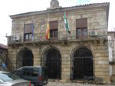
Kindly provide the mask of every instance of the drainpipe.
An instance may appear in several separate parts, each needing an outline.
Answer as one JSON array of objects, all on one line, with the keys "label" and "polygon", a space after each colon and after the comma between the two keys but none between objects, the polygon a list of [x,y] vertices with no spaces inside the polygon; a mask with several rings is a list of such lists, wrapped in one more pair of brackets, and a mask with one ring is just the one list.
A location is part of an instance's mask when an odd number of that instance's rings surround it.
[{"label": "drainpipe", "polygon": [[108,36],[108,46],[109,58],[109,65],[110,63],[109,68],[109,74],[111,78],[112,76],[112,64],[111,63],[113,62],[113,58],[112,54],[113,56],[112,51],[112,40],[111,36]]}]

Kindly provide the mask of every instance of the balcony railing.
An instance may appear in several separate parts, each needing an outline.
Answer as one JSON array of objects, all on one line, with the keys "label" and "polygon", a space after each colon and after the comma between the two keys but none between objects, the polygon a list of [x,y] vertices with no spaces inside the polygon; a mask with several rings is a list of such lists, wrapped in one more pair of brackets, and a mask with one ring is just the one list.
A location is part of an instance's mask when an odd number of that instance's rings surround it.
[{"label": "balcony railing", "polygon": [[[89,40],[93,39],[94,40],[96,38],[106,38],[107,36],[107,34],[106,33],[99,35],[101,34],[97,32],[93,30],[94,31],[90,30],[88,31],[88,35],[81,38],[77,38],[76,35],[76,31],[74,30],[72,30],[70,34],[66,32],[60,32],[62,31],[58,32],[58,38],[54,39],[50,38],[51,41],[59,41],[70,40],[68,41],[77,40]],[[30,39],[26,41],[24,40],[24,36],[19,35],[21,36],[17,35],[19,36],[10,36],[6,37],[8,38],[8,44],[22,43],[26,43],[31,42],[29,43],[34,42],[41,42],[50,41],[45,38],[45,33],[34,33],[34,34]]]}]

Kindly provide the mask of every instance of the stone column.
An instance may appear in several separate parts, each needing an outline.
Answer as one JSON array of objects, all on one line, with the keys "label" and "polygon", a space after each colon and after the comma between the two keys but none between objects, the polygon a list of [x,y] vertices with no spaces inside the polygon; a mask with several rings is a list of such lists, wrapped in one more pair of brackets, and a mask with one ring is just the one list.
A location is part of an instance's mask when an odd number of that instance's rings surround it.
[{"label": "stone column", "polygon": [[34,66],[40,66],[41,60],[40,55],[39,48],[35,48],[35,46],[32,50],[33,55],[34,59]]},{"label": "stone column", "polygon": [[9,57],[8,67],[11,71],[16,69],[16,60],[17,50],[15,48],[9,47],[8,50],[8,59]]},{"label": "stone column", "polygon": [[62,82],[65,82],[70,81],[70,53],[69,49],[70,51],[69,47],[65,46],[67,47],[64,46],[64,47],[59,50],[61,50],[62,64],[62,70],[61,74]]},{"label": "stone column", "polygon": [[97,78],[96,77],[97,81],[105,83],[109,83],[110,82],[109,71],[109,59],[107,49],[105,45],[101,44],[96,44],[93,49],[94,49],[94,53],[93,51],[94,55],[94,73]]}]

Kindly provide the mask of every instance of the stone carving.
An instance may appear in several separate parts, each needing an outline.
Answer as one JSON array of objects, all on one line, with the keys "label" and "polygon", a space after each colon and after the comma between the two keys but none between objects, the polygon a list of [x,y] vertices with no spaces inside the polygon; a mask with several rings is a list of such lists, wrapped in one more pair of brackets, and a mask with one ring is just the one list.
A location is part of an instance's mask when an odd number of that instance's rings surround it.
[{"label": "stone carving", "polygon": [[50,5],[51,10],[52,9],[59,8],[59,4],[58,0],[51,0]]}]

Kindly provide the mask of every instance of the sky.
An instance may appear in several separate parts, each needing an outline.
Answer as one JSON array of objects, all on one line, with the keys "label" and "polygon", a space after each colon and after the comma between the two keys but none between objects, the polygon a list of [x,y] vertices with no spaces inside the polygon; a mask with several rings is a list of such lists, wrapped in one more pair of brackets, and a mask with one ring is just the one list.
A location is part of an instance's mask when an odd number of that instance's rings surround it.
[{"label": "sky", "polygon": [[[18,14],[28,12],[36,11],[45,10],[50,7],[50,1],[52,0],[1,0],[0,3],[0,25],[1,23],[0,27],[1,31],[0,29],[0,43],[7,45],[7,42],[6,35],[9,36],[11,35],[12,21],[10,17],[10,15]],[[115,4],[115,0],[58,0],[60,4],[60,6],[65,7],[73,6],[78,5],[86,4],[91,3],[97,3],[106,2],[110,2],[110,7],[109,22],[109,30],[113,30],[111,29],[115,28],[115,10],[114,12]]]}]

